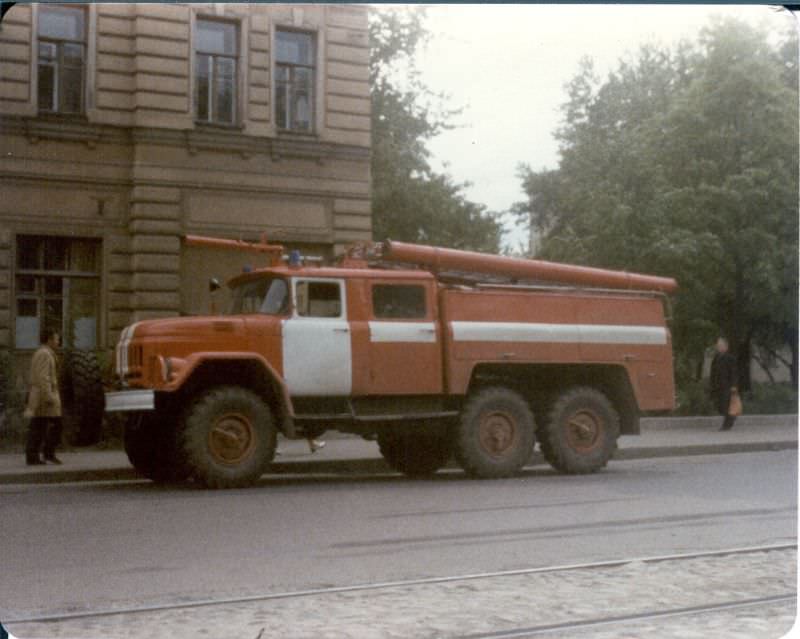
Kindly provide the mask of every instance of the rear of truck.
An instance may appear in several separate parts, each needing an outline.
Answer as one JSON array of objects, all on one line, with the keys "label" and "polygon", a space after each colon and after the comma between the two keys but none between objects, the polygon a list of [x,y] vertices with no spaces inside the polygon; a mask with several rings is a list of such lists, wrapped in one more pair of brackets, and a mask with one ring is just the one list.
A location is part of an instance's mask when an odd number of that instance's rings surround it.
[{"label": "rear of truck", "polygon": [[[603,467],[613,455],[619,434],[639,434],[639,417],[643,411],[665,411],[674,407],[674,391],[671,335],[665,319],[665,296],[656,293],[533,286],[487,286],[478,288],[452,287],[441,290],[440,310],[447,329],[443,348],[448,392],[470,399],[488,387],[518,396],[529,407],[534,419],[535,437],[546,460],[561,472],[576,473],[593,472]],[[518,431],[517,425],[500,410],[494,424],[507,424],[506,431]],[[492,441],[488,416],[485,441]]]}]

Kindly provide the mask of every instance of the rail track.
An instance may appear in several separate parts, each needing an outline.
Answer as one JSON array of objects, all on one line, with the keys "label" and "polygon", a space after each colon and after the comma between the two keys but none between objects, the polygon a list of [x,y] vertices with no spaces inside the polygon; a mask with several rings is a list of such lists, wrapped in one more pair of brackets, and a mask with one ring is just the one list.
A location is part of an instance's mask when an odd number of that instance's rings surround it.
[{"label": "rail track", "polygon": [[515,639],[535,636],[539,634],[558,632],[565,632],[605,626],[620,625],[637,622],[656,620],[673,617],[711,613],[770,605],[778,603],[792,602],[797,600],[797,592],[778,595],[748,599],[744,599],[708,605],[678,608],[658,611],[651,611],[626,615],[610,616],[578,621],[535,626],[475,634],[461,635],[457,639]]},{"label": "rail track", "polygon": [[[94,610],[74,611],[18,617],[2,620],[4,624],[39,623],[54,623],[75,620],[106,617],[120,615],[142,614],[175,610],[227,605],[305,597],[315,597],[339,593],[380,590],[384,589],[536,574],[619,567],[634,562],[653,563],[796,549],[797,544],[780,544],[723,549],[690,553],[624,558],[590,563],[570,564],[460,575],[368,583],[235,597],[218,598]],[[486,634],[464,635],[464,639],[502,639],[513,637],[533,636],[539,633],[573,629],[597,625],[618,624],[651,618],[693,614],[734,608],[773,604],[796,599],[796,592],[773,596],[735,601],[718,604],[636,614],[504,631]]]}]

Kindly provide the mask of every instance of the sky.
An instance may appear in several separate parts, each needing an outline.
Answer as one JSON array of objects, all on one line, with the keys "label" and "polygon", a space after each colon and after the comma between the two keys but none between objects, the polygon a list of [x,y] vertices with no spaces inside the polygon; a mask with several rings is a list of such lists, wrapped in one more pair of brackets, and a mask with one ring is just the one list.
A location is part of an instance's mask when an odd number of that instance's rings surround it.
[{"label": "sky", "polygon": [[[561,120],[559,108],[566,100],[565,84],[575,75],[581,56],[592,57],[598,77],[604,78],[625,55],[634,55],[641,45],[651,42],[671,47],[683,39],[694,40],[713,15],[736,16],[757,24],[764,19],[776,29],[794,19],[787,13],[767,6],[723,5],[486,5],[430,5],[426,25],[432,36],[429,45],[417,54],[417,66],[430,90],[448,94],[447,106],[464,110],[454,121],[458,128],[440,134],[428,144],[435,169],[448,171],[458,182],[472,182],[466,193],[470,200],[481,203],[493,211],[503,211],[525,198],[516,175],[519,163],[526,163],[534,170],[558,167],[558,149],[553,134]],[[527,233],[509,223],[505,243],[514,248],[527,241]]]}]

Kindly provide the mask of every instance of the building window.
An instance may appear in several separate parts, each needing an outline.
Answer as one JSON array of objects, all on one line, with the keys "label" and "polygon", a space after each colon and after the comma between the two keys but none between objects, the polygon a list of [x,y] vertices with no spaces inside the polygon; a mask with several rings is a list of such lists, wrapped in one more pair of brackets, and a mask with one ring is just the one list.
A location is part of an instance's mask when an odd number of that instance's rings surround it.
[{"label": "building window", "polygon": [[17,349],[38,348],[40,329],[49,328],[61,331],[64,346],[79,349],[94,349],[97,345],[100,281],[99,268],[100,242],[94,240],[22,235],[17,237],[15,285],[16,301],[15,328],[15,344]]},{"label": "building window", "polygon": [[231,124],[235,123],[238,56],[238,29],[235,23],[198,19],[196,24],[197,42],[195,64],[195,87],[196,117],[198,121],[223,124]]},{"label": "building window", "polygon": [[80,113],[84,110],[84,89],[86,42],[86,14],[84,8],[69,6],[55,6],[40,4],[38,10],[38,107],[41,112]]},{"label": "building window", "polygon": [[313,34],[296,31],[276,30],[276,84],[275,117],[278,129],[309,133],[313,132],[314,110],[314,86],[315,70],[314,65],[315,55]]}]

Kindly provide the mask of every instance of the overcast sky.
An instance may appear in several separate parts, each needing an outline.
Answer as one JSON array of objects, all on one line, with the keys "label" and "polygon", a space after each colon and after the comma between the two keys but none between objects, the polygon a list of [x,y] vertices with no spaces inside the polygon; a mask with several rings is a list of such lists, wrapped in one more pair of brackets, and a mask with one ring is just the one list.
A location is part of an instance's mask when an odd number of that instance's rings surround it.
[{"label": "overcast sky", "polygon": [[[457,120],[462,126],[439,136],[429,144],[436,168],[446,167],[455,180],[472,182],[467,197],[496,211],[507,210],[513,202],[524,199],[515,170],[521,161],[536,169],[557,167],[557,145],[552,135],[560,121],[559,107],[566,99],[564,85],[575,75],[581,56],[592,56],[598,76],[604,77],[626,53],[635,54],[641,44],[656,43],[671,46],[683,38],[694,39],[712,15],[734,15],[756,23],[766,19],[777,29],[793,18],[768,6],[628,5],[430,5],[427,26],[434,36],[428,47],[417,56],[418,67],[426,84],[434,91],[449,94],[448,106],[465,108]],[[505,238],[515,246],[525,235],[517,231]]]}]

